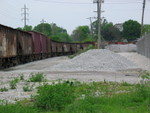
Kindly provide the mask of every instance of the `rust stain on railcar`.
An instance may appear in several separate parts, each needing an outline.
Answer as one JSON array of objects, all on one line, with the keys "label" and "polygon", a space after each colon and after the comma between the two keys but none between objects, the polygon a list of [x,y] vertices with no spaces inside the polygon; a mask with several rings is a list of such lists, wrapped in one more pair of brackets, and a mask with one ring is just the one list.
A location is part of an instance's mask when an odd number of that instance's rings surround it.
[{"label": "rust stain on railcar", "polygon": [[18,29],[18,36],[17,34],[18,38],[18,54],[21,55],[27,55],[32,54],[33,49],[32,42],[32,35],[26,32],[22,31],[19,31]]},{"label": "rust stain on railcar", "polygon": [[14,29],[1,25],[0,26],[0,57],[3,58],[7,57],[7,58],[11,57],[16,56],[16,50],[17,52],[16,47],[16,31]]}]

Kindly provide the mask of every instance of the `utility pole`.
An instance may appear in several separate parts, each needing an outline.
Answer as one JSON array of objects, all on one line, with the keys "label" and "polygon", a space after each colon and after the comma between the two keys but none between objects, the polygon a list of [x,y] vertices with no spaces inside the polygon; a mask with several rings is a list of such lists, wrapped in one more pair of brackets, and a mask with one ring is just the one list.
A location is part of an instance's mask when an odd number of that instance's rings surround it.
[{"label": "utility pole", "polygon": [[91,32],[90,33],[93,39],[93,27],[92,22],[92,18],[97,18],[95,17],[88,17],[90,18],[86,18],[90,20],[90,22]]},{"label": "utility pole", "polygon": [[97,14],[98,28],[98,37],[97,44],[97,48],[100,49],[101,43],[101,5],[103,1],[104,0],[94,0],[94,3],[97,3]]},{"label": "utility pole", "polygon": [[20,15],[23,15],[23,19],[22,19],[24,22],[24,28],[27,24],[26,23],[28,19],[27,17],[29,14],[27,12],[28,9],[29,11],[28,7],[27,9],[25,4],[23,9],[22,7],[23,13]]},{"label": "utility pole", "polygon": [[42,23],[42,31],[44,34],[44,23],[46,22],[43,18],[40,22]]},{"label": "utility pole", "polygon": [[143,0],[143,5],[142,14],[141,27],[141,37],[143,33],[143,29],[144,25],[143,26],[144,22],[144,14],[145,8],[146,0]]}]

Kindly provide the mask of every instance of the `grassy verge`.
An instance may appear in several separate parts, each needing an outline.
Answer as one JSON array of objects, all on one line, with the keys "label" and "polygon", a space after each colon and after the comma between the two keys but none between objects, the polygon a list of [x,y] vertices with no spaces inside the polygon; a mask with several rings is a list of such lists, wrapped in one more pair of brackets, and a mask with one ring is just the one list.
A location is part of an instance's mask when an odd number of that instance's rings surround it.
[{"label": "grassy verge", "polygon": [[59,83],[50,85],[46,84],[43,85],[38,88],[38,95],[32,98],[31,100],[24,102],[23,101],[16,104],[11,105],[11,104],[0,105],[0,112],[6,113],[10,113],[10,112],[11,111],[16,111],[11,113],[65,113],[150,113],[150,74],[146,72],[141,75],[142,80],[140,84],[131,84],[123,82],[123,83],[106,82],[106,81],[102,82],[82,83],[81,83],[77,81],[59,81]]}]

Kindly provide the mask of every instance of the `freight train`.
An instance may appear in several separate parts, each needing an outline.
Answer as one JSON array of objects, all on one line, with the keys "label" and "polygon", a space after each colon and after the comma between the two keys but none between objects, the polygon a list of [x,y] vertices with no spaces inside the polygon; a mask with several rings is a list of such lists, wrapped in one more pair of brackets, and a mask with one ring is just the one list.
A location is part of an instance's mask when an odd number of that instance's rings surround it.
[{"label": "freight train", "polygon": [[22,64],[33,61],[51,57],[63,55],[67,55],[72,54],[76,52],[80,49],[83,49],[89,46],[90,45],[95,45],[95,43],[94,42],[80,43],[71,43],[61,42],[55,41],[49,38],[43,34],[33,31],[27,32],[19,30],[6,26],[0,24],[0,69],[5,68],[11,67],[17,65]]}]

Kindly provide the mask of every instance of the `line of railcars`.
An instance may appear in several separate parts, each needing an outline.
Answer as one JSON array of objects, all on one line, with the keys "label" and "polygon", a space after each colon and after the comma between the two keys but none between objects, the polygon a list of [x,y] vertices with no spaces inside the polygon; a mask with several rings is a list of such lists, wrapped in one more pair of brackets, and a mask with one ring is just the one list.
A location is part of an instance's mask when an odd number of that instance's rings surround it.
[{"label": "line of railcars", "polygon": [[16,65],[25,63],[29,62],[46,58],[56,56],[67,55],[72,54],[76,52],[80,49],[83,49],[89,46],[90,45],[95,45],[95,43],[94,42],[80,43],[72,43],[60,42],[52,40],[44,35],[40,33],[33,31],[27,32],[11,28],[0,24],[0,69],[5,68],[11,67]]}]

